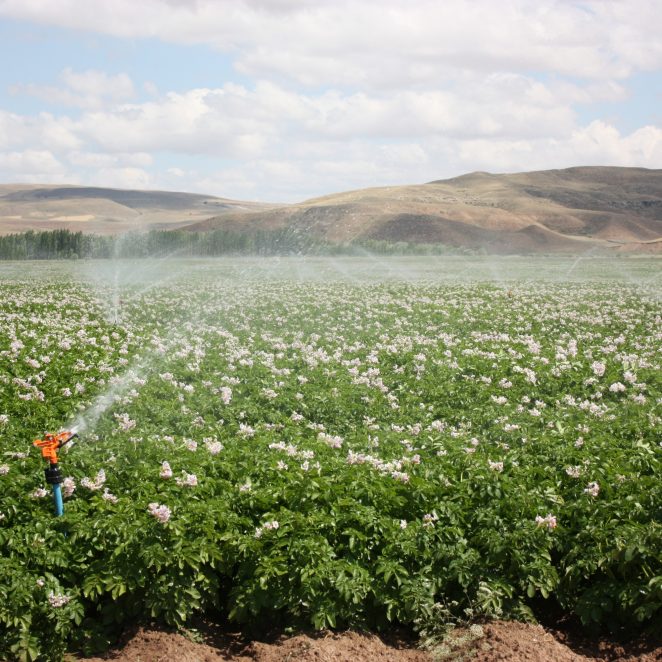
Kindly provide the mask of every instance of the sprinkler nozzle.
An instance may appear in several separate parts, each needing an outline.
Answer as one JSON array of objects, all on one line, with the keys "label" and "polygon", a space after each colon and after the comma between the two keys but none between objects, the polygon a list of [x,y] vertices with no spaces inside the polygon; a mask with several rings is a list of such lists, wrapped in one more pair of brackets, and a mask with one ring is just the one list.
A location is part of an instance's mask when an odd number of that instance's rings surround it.
[{"label": "sprinkler nozzle", "polygon": [[44,439],[34,440],[33,445],[41,449],[42,455],[45,459],[48,459],[51,464],[57,464],[58,460],[57,456],[57,452],[61,447],[70,442],[73,438],[77,436],[77,432],[67,431],[62,431],[58,433],[47,433],[44,435]]},{"label": "sprinkler nozzle", "polygon": [[64,478],[60,471],[58,463],[57,451],[63,446],[71,441],[78,434],[74,431],[63,431],[56,433],[46,433],[43,439],[34,440],[33,445],[41,449],[42,456],[49,461],[49,465],[45,470],[45,474],[46,482],[52,486],[56,516],[62,516],[64,511],[61,488]]}]

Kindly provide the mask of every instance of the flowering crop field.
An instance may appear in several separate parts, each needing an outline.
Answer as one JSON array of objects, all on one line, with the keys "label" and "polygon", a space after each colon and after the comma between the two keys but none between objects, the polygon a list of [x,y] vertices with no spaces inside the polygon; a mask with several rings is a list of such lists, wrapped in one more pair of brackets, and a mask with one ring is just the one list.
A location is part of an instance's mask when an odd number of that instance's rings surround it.
[{"label": "flowering crop field", "polygon": [[[550,605],[579,616],[584,623],[631,629],[659,624],[662,612],[662,468],[660,343],[662,328],[658,260],[549,260],[390,259],[384,263],[369,258],[317,259],[5,264],[0,270],[0,656],[11,659],[59,659],[67,648],[90,650],[106,645],[121,624],[152,616],[181,627],[198,611],[248,624],[271,622],[286,626],[385,628],[398,623],[426,630],[436,618],[532,617]],[[80,437],[61,454],[65,516],[55,518],[41,454],[31,443],[47,432],[74,428]]]}]

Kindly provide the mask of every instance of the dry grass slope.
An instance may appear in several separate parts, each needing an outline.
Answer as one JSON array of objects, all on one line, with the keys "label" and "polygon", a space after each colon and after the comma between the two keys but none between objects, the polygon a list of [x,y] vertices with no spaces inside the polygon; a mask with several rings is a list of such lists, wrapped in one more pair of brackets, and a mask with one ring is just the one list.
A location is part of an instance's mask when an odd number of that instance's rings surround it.
[{"label": "dry grass slope", "polygon": [[434,181],[427,184],[359,190],[330,195],[274,210],[226,214],[188,227],[197,230],[220,228],[249,231],[259,228],[291,227],[293,231],[312,233],[331,241],[348,241],[359,239],[437,243],[481,249],[491,253],[546,253],[623,252],[662,253],[662,171],[637,168],[581,167],[567,169],[505,175],[478,172],[447,180]]},{"label": "dry grass slope", "polygon": [[103,234],[117,234],[132,230],[169,229],[181,227],[229,211],[263,210],[268,205],[230,200],[212,196],[175,192],[125,190],[94,187],[58,186],[2,185],[0,189],[0,234],[33,230],[47,230],[64,229]]},{"label": "dry grass slope", "polygon": [[502,175],[479,172],[420,185],[375,188],[338,193],[287,206],[244,202],[194,194],[156,191],[129,191],[91,187],[10,185],[0,186],[0,233],[61,228],[108,234],[137,230],[183,228],[198,231],[220,228],[242,232],[281,228],[335,242],[358,240],[383,240],[391,242],[438,243],[502,254],[541,253],[603,253],[626,252],[662,255],[662,170],[609,167],[580,167],[567,169]]}]

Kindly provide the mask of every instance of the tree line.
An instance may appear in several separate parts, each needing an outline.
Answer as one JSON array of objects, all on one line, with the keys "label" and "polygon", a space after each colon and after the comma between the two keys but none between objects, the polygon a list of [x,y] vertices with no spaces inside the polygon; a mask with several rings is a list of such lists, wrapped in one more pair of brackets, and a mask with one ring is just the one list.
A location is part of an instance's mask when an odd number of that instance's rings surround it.
[{"label": "tree line", "polygon": [[258,230],[247,234],[225,229],[218,229],[205,232],[195,232],[180,230],[154,230],[144,233],[131,233],[114,236],[90,234],[66,230],[30,231],[0,236],[0,260],[41,260],[161,257],[167,255],[177,255],[185,257],[205,257],[243,255],[281,256],[292,255],[360,255],[366,253],[385,255],[441,255],[470,253],[469,249],[452,247],[441,244],[422,244],[369,239],[361,239],[343,243],[336,243],[300,233],[288,228],[271,230]]}]

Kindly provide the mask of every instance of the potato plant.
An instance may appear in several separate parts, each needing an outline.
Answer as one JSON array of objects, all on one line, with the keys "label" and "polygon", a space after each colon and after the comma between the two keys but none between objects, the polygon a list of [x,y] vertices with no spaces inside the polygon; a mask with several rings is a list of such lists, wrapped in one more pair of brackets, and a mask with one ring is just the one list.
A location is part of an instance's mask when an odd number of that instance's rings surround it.
[{"label": "potato plant", "polygon": [[[660,623],[662,600],[662,526],[660,345],[662,312],[656,289],[610,280],[501,282],[361,277],[358,269],[342,279],[255,277],[238,262],[234,271],[208,263],[186,262],[177,277],[148,284],[90,282],[60,265],[31,278],[25,271],[3,270],[0,295],[0,657],[11,659],[59,659],[67,648],[93,650],[106,647],[123,623],[150,616],[183,627],[195,613],[210,612],[251,627],[266,621],[287,626],[386,628],[393,624],[426,624],[437,612],[532,619],[541,604],[557,605],[589,625],[631,629]],[[77,426],[80,438],[61,454],[66,514],[57,519],[43,475],[45,464],[33,443],[43,432]]]}]

